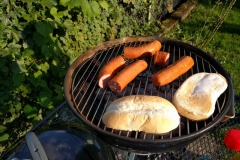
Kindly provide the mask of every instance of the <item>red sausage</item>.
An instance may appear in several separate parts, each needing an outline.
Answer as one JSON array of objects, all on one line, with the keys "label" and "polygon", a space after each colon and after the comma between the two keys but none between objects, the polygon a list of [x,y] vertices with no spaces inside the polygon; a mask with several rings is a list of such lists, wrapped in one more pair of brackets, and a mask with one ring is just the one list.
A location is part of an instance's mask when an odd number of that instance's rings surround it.
[{"label": "red sausage", "polygon": [[128,84],[129,83],[140,73],[146,69],[148,65],[144,60],[137,60],[125,68],[111,80],[108,83],[109,88],[113,91],[116,92],[121,92]]},{"label": "red sausage", "polygon": [[171,53],[159,51],[154,55],[154,65],[166,66],[165,65],[167,64],[170,54]]},{"label": "red sausage", "polygon": [[120,56],[120,55],[116,57],[111,60],[106,64],[102,67],[98,75],[98,83],[99,87],[104,88],[108,85],[108,83],[117,73],[117,72],[125,67],[125,61],[122,56]]},{"label": "red sausage", "polygon": [[152,76],[152,80],[153,84],[157,85],[158,86],[162,86],[167,84],[173,81],[177,78],[179,77],[190,69],[194,64],[194,60],[189,56],[183,56],[171,65],[166,68],[159,71]]},{"label": "red sausage", "polygon": [[148,56],[153,56],[156,52],[160,50],[161,46],[161,43],[157,40],[153,40],[155,41],[150,42],[147,44],[141,46],[135,47],[125,47],[124,50],[124,58],[127,59],[133,59],[140,58]]}]

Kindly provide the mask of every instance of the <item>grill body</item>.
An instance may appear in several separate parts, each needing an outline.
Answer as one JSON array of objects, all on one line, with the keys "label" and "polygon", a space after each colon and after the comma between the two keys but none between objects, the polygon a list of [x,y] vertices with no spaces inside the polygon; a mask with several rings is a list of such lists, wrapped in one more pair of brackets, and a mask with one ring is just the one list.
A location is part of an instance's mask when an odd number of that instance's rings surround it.
[{"label": "grill body", "polygon": [[[213,57],[201,50],[186,43],[169,39],[151,36],[149,37],[129,37],[106,42],[89,50],[78,58],[70,67],[65,78],[64,87],[65,96],[71,108],[74,112],[89,128],[95,134],[106,142],[118,148],[138,153],[155,153],[164,152],[182,147],[192,142],[221,121],[229,109],[232,104],[232,100],[234,96],[232,83],[230,77],[224,69]],[[129,95],[151,95],[163,97],[171,101],[172,97],[177,89],[185,79],[194,74],[202,72],[215,73],[221,73],[227,80],[229,88],[218,98],[214,114],[208,119],[203,121],[195,122],[181,116],[181,122],[178,128],[164,135],[156,135],[135,131],[121,131],[108,128],[104,125],[101,119],[109,103],[118,98]],[[110,60],[118,55],[122,55],[124,46],[139,46],[147,43],[155,39],[159,40],[162,44],[161,52],[162,51],[170,52],[169,65],[173,63],[182,56],[186,55],[190,56],[194,59],[195,65],[186,73],[171,83],[161,87],[154,86],[151,82],[151,75],[164,68],[153,65],[153,57],[144,58],[148,64],[148,68],[142,73],[137,76],[121,93],[117,94],[111,92],[108,88],[104,89],[99,89],[97,82],[97,76],[102,66]],[[127,63],[131,63],[135,60],[127,61]]]}]

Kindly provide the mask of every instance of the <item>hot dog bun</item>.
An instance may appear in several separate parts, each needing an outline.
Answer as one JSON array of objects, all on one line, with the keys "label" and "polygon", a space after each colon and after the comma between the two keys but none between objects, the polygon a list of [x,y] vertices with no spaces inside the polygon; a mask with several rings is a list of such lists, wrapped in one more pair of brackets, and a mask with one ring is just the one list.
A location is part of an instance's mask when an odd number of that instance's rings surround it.
[{"label": "hot dog bun", "polygon": [[110,104],[103,115],[102,120],[105,125],[110,128],[121,130],[138,131],[142,131],[148,133],[157,134],[161,134],[166,133],[178,127],[180,121],[180,117],[176,109],[172,104],[172,103],[165,99],[157,96],[133,95],[132,96],[128,96],[117,99]]},{"label": "hot dog bun", "polygon": [[198,73],[191,76],[183,82],[183,84],[178,88],[173,97],[172,103],[177,109],[180,115],[181,115],[195,121],[203,120],[208,118],[214,113],[216,100],[226,89],[228,85],[226,79],[222,75],[215,73],[209,73],[201,72],[203,73]]}]

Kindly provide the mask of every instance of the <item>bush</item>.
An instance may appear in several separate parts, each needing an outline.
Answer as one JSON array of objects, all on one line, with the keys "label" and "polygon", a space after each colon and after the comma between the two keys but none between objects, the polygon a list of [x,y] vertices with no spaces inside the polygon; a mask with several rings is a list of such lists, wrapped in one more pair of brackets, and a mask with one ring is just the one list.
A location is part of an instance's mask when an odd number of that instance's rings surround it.
[{"label": "bush", "polygon": [[150,24],[148,20],[148,12],[149,4],[141,0],[135,0],[134,4],[129,1],[124,2],[117,0],[62,0],[58,1],[54,0],[10,0],[2,0],[0,4],[0,38],[0,74],[1,78],[0,85],[0,121],[2,122],[0,126],[0,136],[1,150],[23,135],[64,100],[63,89],[63,83],[66,72],[72,62],[80,55],[92,47],[112,39],[134,35],[151,35],[158,31],[157,20],[152,19]]}]

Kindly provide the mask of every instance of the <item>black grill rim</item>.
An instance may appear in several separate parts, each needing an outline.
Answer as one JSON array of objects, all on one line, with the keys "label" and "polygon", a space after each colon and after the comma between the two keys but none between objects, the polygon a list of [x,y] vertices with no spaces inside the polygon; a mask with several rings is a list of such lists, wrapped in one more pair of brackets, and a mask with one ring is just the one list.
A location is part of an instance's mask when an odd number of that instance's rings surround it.
[{"label": "black grill rim", "polygon": [[[161,142],[164,143],[181,141],[187,139],[191,139],[197,137],[199,137],[206,132],[219,123],[228,111],[233,102],[232,100],[234,96],[233,85],[228,73],[224,69],[219,62],[215,60],[212,56],[196,47],[182,41],[165,38],[154,36],[136,36],[130,37],[121,38],[110,41],[108,41],[89,50],[77,58],[69,68],[65,77],[64,84],[64,91],[65,97],[70,107],[79,119],[80,118],[93,132],[97,132],[102,135],[109,136],[113,137],[119,140],[134,142],[142,142],[146,144],[157,143]],[[163,43],[168,43],[174,45],[178,44],[180,46],[184,46],[184,48],[193,51],[199,55],[201,55],[206,60],[210,62],[214,68],[217,68],[218,73],[221,73],[226,79],[228,83],[228,87],[225,92],[227,97],[226,98],[227,100],[225,104],[224,108],[220,114],[208,126],[204,127],[197,131],[186,135],[181,135],[180,137],[176,137],[169,139],[136,139],[128,137],[124,137],[101,129],[85,119],[80,115],[74,107],[73,103],[71,99],[70,91],[72,83],[71,81],[74,71],[81,63],[90,58],[94,55],[97,51],[113,47],[120,44],[125,43],[141,41],[151,41],[156,39]]]}]

